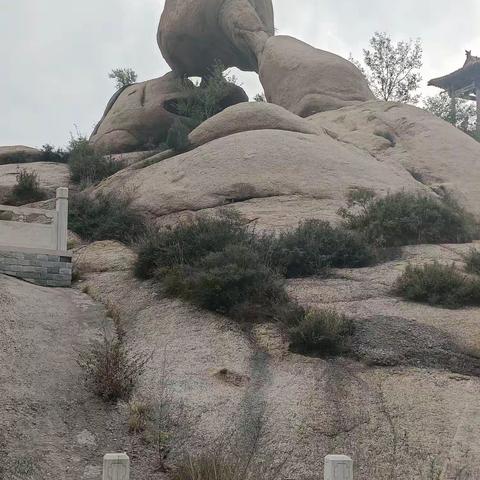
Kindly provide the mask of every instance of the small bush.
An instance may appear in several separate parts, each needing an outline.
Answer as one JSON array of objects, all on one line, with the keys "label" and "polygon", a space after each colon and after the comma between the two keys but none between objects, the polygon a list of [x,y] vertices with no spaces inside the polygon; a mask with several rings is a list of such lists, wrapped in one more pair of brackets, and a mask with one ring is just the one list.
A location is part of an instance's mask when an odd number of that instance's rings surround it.
[{"label": "small bush", "polygon": [[232,85],[237,85],[237,80],[234,76],[228,77],[223,76],[225,68],[222,64],[217,63],[203,80],[201,84],[194,84],[188,81],[184,81],[180,86],[182,91],[185,93],[184,98],[178,101],[176,108],[178,114],[191,120],[193,129],[194,128],[209,118],[217,114],[230,105],[224,103],[228,97],[232,89]]},{"label": "small bush", "polygon": [[169,271],[163,276],[167,293],[183,298],[202,308],[225,314],[238,319],[251,321],[272,316],[273,305],[287,302],[288,298],[285,292],[282,279],[276,275],[266,266],[262,262],[258,255],[247,246],[230,245],[220,252],[211,253],[205,257],[195,266],[180,266]]},{"label": "small bush", "polygon": [[463,274],[456,269],[454,265],[448,266],[436,263],[419,266],[408,265],[403,275],[398,280],[394,288],[395,293],[408,300],[442,306],[450,308],[458,308],[466,306],[480,305],[480,280],[471,278]]},{"label": "small bush", "polygon": [[473,249],[472,249],[465,259],[467,272],[475,274],[480,275],[480,251]]},{"label": "small bush", "polygon": [[189,139],[189,134],[192,129],[187,126],[182,120],[175,119],[173,124],[170,128],[168,132],[166,140],[166,144],[168,148],[172,149],[177,152],[181,152],[187,150],[190,144]]},{"label": "small bush", "polygon": [[84,372],[87,383],[97,395],[107,402],[114,402],[118,400],[127,400],[136,386],[140,376],[144,373],[149,357],[133,352],[126,346],[125,333],[117,323],[114,334],[110,336],[104,330],[103,339],[92,344],[90,350],[79,355],[78,363]]},{"label": "small bush", "polygon": [[67,163],[68,161],[69,154],[60,148],[55,149],[52,145],[46,144],[42,146],[41,155],[39,161],[45,162],[62,163]]},{"label": "small bush", "polygon": [[37,173],[34,171],[29,172],[27,169],[19,169],[16,178],[17,183],[7,197],[6,204],[13,205],[22,205],[37,202],[46,199],[47,195],[45,191],[41,189]]},{"label": "small bush", "polygon": [[106,240],[117,240],[126,243],[132,243],[145,234],[147,228],[145,218],[132,207],[132,198],[125,194],[98,194],[95,198],[83,193],[72,196],[69,206],[69,228],[85,240],[91,241]]},{"label": "small bush", "polygon": [[301,319],[298,324],[288,330],[291,343],[291,349],[296,352],[306,354],[315,354],[321,356],[337,355],[348,351],[350,338],[354,331],[354,325],[352,320],[332,310],[309,310]]},{"label": "small bush", "polygon": [[383,198],[370,198],[366,196],[361,200],[351,196],[349,200],[349,209],[343,209],[339,212],[345,220],[348,228],[363,234],[369,242],[380,246],[391,247],[413,244],[434,243],[463,243],[471,241],[475,236],[477,228],[473,217],[451,199],[447,198],[443,200],[412,193],[402,192],[394,194],[390,194]]},{"label": "small bush", "polygon": [[96,184],[114,174],[125,167],[122,162],[115,161],[110,158],[106,158],[94,151],[93,147],[89,143],[86,137],[81,136],[72,139],[69,146],[69,158],[68,162],[70,170],[70,174],[72,182],[85,186]]},{"label": "small bush", "polygon": [[240,216],[234,212],[222,212],[219,217],[200,217],[191,223],[178,225],[171,229],[164,229],[159,231],[150,229],[140,242],[138,260],[136,264],[136,275],[140,278],[145,279],[152,278],[157,269],[172,267],[176,265],[192,265],[210,253],[223,251],[229,244],[242,244],[249,243],[253,236],[252,232],[245,226]]},{"label": "small bush", "polygon": [[373,250],[361,236],[356,233],[340,228],[332,227],[328,222],[309,220],[300,224],[298,228],[292,231],[283,233],[273,242],[272,251],[272,261],[288,278],[308,276],[322,274],[329,268],[353,268],[362,267],[372,263],[374,257]]}]

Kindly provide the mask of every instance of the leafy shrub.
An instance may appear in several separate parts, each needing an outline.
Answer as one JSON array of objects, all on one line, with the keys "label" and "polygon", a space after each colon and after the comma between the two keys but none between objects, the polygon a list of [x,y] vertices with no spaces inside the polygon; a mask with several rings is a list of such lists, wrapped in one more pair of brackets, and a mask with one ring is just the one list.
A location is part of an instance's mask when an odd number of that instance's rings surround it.
[{"label": "leafy shrub", "polygon": [[106,158],[94,151],[93,147],[89,143],[86,137],[81,136],[71,139],[69,147],[69,165],[71,178],[72,182],[86,186],[96,184],[114,174],[125,167],[122,162],[115,161],[110,158]]},{"label": "leafy shrub", "polygon": [[117,90],[128,86],[134,84],[137,80],[137,74],[133,69],[129,68],[118,68],[113,70],[108,74],[109,78],[115,80],[115,83]]},{"label": "leafy shrub", "polygon": [[41,156],[39,161],[45,162],[62,163],[68,163],[69,153],[60,148],[55,149],[52,145],[44,144],[41,150]]},{"label": "leafy shrub", "polygon": [[106,402],[111,402],[128,399],[138,382],[140,376],[144,373],[149,357],[132,351],[126,346],[125,333],[117,322],[114,334],[109,336],[105,330],[102,341],[97,341],[92,344],[90,350],[79,355],[78,363],[84,372],[87,382],[94,392]]},{"label": "leafy shrub", "polygon": [[46,199],[47,195],[45,191],[41,189],[37,173],[34,171],[29,172],[27,169],[19,169],[16,178],[17,182],[7,197],[6,204],[13,205],[22,205],[37,202]]},{"label": "leafy shrub", "polygon": [[87,241],[110,240],[117,240],[126,243],[135,241],[145,233],[147,228],[145,218],[132,207],[132,198],[127,195],[110,193],[106,194],[100,194],[95,197],[91,197],[83,193],[72,196],[69,205],[69,228]]},{"label": "leafy shrub", "polygon": [[299,225],[297,229],[281,234],[277,239],[273,240],[272,251],[272,261],[288,278],[308,276],[321,274],[328,268],[362,267],[371,263],[374,257],[373,250],[361,236],[356,233],[340,228],[333,227],[327,222],[315,220],[307,220]]},{"label": "leafy shrub", "polygon": [[477,229],[473,217],[451,199],[447,198],[441,200],[419,194],[401,192],[394,194],[390,194],[383,198],[371,198],[363,192],[363,197],[359,199],[357,192],[349,197],[349,209],[343,209],[339,212],[345,220],[347,228],[363,233],[368,241],[377,245],[391,247],[411,244],[434,243],[463,243],[471,241],[474,237]]},{"label": "leafy shrub", "polygon": [[171,229],[164,229],[159,231],[150,229],[140,242],[138,260],[136,266],[136,275],[142,279],[152,278],[157,269],[179,265],[192,265],[210,253],[223,251],[229,244],[242,244],[249,243],[252,238],[252,233],[244,224],[241,217],[236,212],[222,212],[219,217],[200,217],[191,223],[178,225]]},{"label": "leafy shrub", "polygon": [[185,151],[189,147],[190,143],[188,138],[189,134],[192,129],[187,126],[182,120],[175,119],[173,124],[170,128],[167,135],[166,144],[169,148],[175,151],[180,152]]},{"label": "leafy shrub", "polygon": [[466,269],[468,272],[480,275],[480,251],[476,250],[477,249],[472,249],[465,259],[466,265]]},{"label": "leafy shrub", "polygon": [[306,312],[297,324],[289,329],[289,335],[291,343],[291,349],[296,352],[306,354],[315,354],[321,356],[335,355],[343,353],[347,351],[349,347],[349,341],[354,331],[354,325],[352,320],[332,310],[311,310]]},{"label": "leafy shrub", "polygon": [[427,303],[431,305],[438,305],[451,308],[458,308],[464,306],[480,305],[480,280],[471,278],[463,274],[456,269],[454,265],[446,266],[436,262],[432,264],[426,264],[422,266],[415,266],[409,265],[396,283],[394,291],[399,295],[408,300]]},{"label": "leafy shrub", "polygon": [[203,80],[201,84],[194,84],[189,81],[185,81],[180,85],[181,89],[184,93],[184,97],[177,102],[176,110],[179,115],[191,119],[193,128],[220,112],[227,107],[225,100],[229,95],[232,88],[232,84],[236,85],[237,81],[234,76],[228,77],[223,76],[225,68],[222,64],[217,63]]},{"label": "leafy shrub", "polygon": [[195,266],[181,266],[173,269],[166,273],[164,280],[167,293],[183,298],[202,308],[225,314],[240,320],[254,320],[271,317],[274,305],[288,302],[282,279],[273,273],[250,247],[243,245],[230,245],[220,252],[211,253],[198,262]]}]

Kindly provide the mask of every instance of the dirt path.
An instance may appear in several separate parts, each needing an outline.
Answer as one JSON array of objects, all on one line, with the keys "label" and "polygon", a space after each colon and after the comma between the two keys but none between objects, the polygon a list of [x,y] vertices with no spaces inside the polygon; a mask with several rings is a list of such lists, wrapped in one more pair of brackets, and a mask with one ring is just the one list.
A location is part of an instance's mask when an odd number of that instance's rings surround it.
[{"label": "dirt path", "polygon": [[84,294],[73,289],[48,289],[0,275],[0,479],[72,480],[101,478],[102,454],[111,451],[131,451],[130,441],[125,429],[125,421],[116,407],[105,406],[88,392],[81,380],[81,371],[76,364],[77,352],[83,348],[97,335],[104,318],[104,310]]}]

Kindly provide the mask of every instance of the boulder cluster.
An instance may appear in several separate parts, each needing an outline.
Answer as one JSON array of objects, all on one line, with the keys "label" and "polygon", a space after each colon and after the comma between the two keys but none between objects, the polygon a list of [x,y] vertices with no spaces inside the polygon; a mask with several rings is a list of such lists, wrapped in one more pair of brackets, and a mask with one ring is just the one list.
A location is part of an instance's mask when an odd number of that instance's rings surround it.
[{"label": "boulder cluster", "polygon": [[172,71],[161,78],[130,86],[115,95],[90,141],[99,149],[111,153],[141,150],[149,143],[160,143],[176,120],[185,120],[173,106],[187,92],[178,88],[180,80],[199,75],[204,81],[215,64],[258,72],[267,102],[250,102],[241,88],[232,85],[219,112],[202,122],[190,133],[183,153],[168,151],[149,158],[147,163],[126,168],[98,185],[97,192],[135,191],[134,206],[163,224],[172,224],[195,216],[199,212],[232,207],[261,228],[275,230],[296,226],[301,219],[310,218],[338,221],[337,212],[352,189],[368,188],[380,195],[404,190],[434,196],[450,194],[465,208],[480,218],[480,175],[478,167],[480,144],[451,125],[423,110],[406,104],[375,100],[361,71],[350,62],[332,53],[320,50],[292,37],[275,35],[272,0],[166,0],[158,32],[158,45]]},{"label": "boulder cluster", "polygon": [[[169,107],[186,94],[180,87],[179,81],[186,77],[196,76],[206,78],[215,66],[220,64],[226,68],[233,67],[258,73],[268,101],[284,108],[301,117],[366,101],[374,98],[362,73],[350,62],[334,54],[317,49],[292,37],[275,35],[273,6],[271,0],[166,0],[158,31],[158,44],[163,56],[173,71],[162,77],[126,87],[115,94],[108,104],[104,115],[92,134],[91,141],[95,148],[105,153],[121,153],[143,149],[148,145],[161,143],[175,120],[180,115]],[[230,96],[224,107],[248,100],[246,93]]]}]

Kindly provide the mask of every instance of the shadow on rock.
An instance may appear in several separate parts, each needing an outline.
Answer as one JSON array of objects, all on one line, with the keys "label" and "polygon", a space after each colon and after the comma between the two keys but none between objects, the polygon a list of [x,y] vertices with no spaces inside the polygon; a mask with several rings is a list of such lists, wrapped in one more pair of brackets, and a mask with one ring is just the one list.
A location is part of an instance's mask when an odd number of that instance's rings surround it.
[{"label": "shadow on rock", "polygon": [[437,328],[400,317],[375,316],[358,323],[352,342],[352,353],[360,360],[370,365],[389,366],[404,365],[422,368],[431,368],[442,369],[460,374],[480,376],[480,358],[470,354],[449,335]]}]

